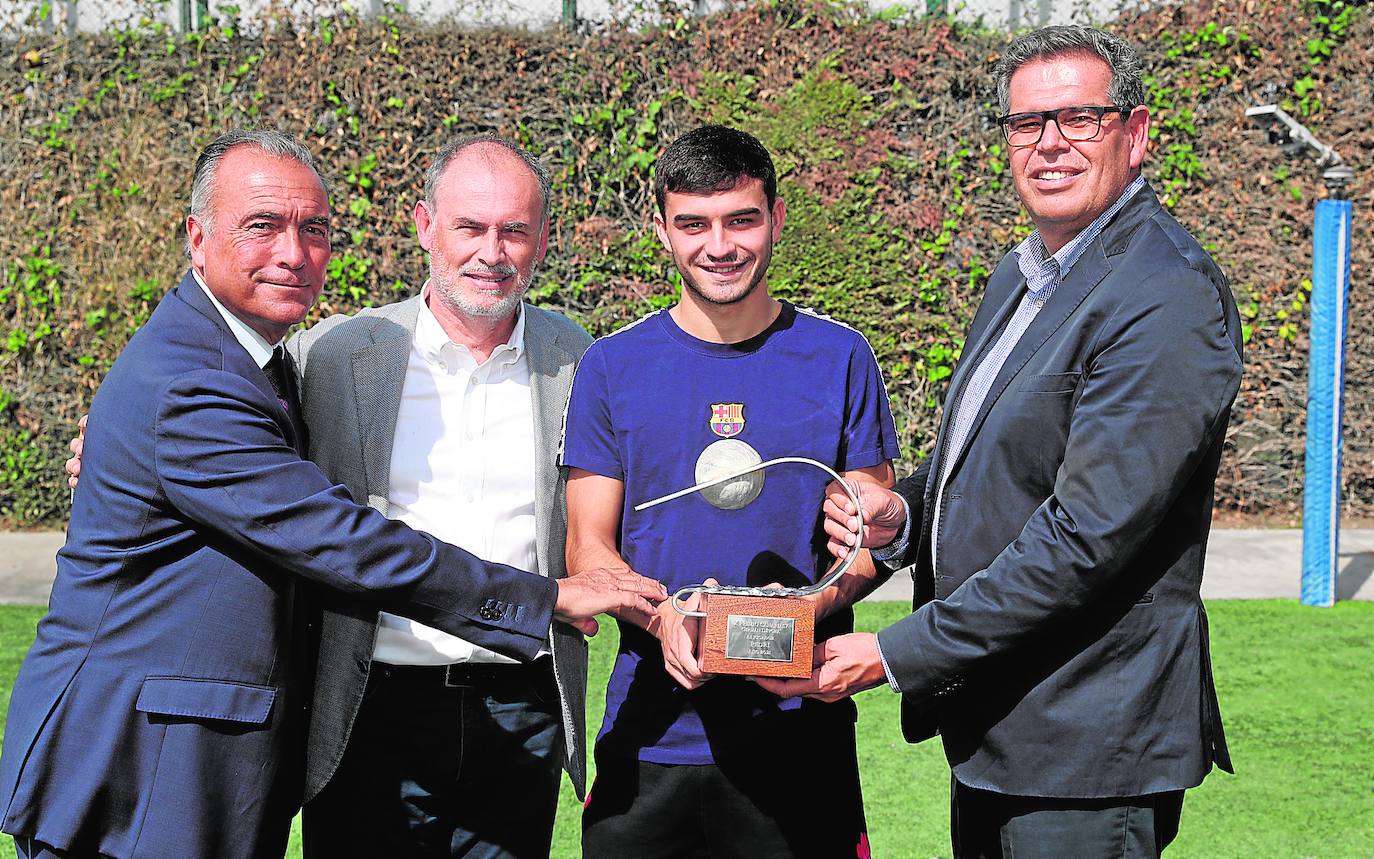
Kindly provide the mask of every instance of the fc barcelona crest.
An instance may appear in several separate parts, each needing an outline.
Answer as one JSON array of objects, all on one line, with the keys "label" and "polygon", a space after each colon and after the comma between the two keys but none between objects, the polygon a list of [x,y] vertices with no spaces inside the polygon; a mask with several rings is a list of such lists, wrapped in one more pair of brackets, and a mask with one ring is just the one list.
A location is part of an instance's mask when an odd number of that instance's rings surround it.
[{"label": "fc barcelona crest", "polygon": [[709,426],[716,435],[722,438],[730,438],[739,434],[745,426],[745,420],[743,415],[744,403],[713,403],[710,408],[710,415]]}]

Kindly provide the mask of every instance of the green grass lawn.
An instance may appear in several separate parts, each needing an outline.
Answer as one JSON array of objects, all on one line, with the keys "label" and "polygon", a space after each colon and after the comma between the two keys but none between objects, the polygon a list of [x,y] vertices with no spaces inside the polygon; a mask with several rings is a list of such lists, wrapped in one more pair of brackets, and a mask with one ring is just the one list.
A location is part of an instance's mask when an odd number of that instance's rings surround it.
[{"label": "green grass lawn", "polygon": [[[1168,856],[1213,859],[1265,857],[1374,858],[1374,616],[1374,603],[1342,603],[1329,610],[1306,608],[1287,601],[1222,601],[1210,603],[1213,658],[1227,733],[1238,776],[1214,773],[1203,786],[1188,793],[1181,832]],[[859,749],[873,853],[875,857],[949,857],[947,830],[948,771],[938,744],[906,745],[899,736],[896,695],[879,690],[860,695]],[[9,688],[42,610],[26,607],[0,607],[0,702],[7,710]],[[615,645],[614,629],[605,624],[592,649],[589,725],[599,725],[602,689]],[[565,783],[553,855],[560,858],[578,856],[579,807]],[[862,629],[877,629],[902,615],[898,604],[860,605],[857,620]],[[0,857],[14,857],[10,840],[2,839]],[[299,837],[294,835],[289,856],[299,856]],[[824,813],[824,799],[818,798],[817,813]]]}]

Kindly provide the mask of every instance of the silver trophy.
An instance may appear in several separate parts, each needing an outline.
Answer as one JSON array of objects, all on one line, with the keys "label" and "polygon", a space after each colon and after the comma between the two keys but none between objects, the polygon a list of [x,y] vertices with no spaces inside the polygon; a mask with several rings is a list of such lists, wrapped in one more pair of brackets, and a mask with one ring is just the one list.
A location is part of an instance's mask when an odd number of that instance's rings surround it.
[{"label": "silver trophy", "polygon": [[[702,668],[707,672],[792,677],[810,677],[815,620],[813,603],[804,599],[829,587],[848,571],[858,556],[857,547],[815,583],[801,588],[732,586],[698,584],[679,589],[672,597],[673,608],[682,615],[703,619],[697,646]],[[725,503],[712,502],[722,509],[737,509],[728,505],[729,498],[742,494],[756,496],[761,488],[761,480],[742,487],[734,483],[772,466],[788,463],[806,464],[821,469],[838,482],[855,506],[862,532],[863,514],[860,499],[841,475],[823,463],[804,457],[780,457],[716,475],[691,486],[634,507],[637,512],[687,495],[724,485],[738,487],[734,493],[725,493]],[[696,592],[703,595],[702,610],[686,609],[682,603]]]}]

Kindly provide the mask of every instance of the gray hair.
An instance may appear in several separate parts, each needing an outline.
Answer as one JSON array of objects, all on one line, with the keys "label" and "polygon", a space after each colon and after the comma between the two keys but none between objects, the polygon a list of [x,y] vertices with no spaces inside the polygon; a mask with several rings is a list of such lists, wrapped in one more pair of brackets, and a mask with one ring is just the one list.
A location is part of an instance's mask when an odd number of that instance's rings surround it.
[{"label": "gray hair", "polygon": [[[196,218],[207,234],[211,231],[213,191],[217,169],[224,156],[233,149],[243,146],[250,146],[274,157],[291,159],[311,169],[328,195],[328,187],[308,150],[296,140],[280,132],[270,130],[248,129],[234,129],[219,136],[202,150],[195,164],[188,210],[189,215]],[[188,236],[187,251],[189,257],[190,249]]]},{"label": "gray hair", "polygon": [[1113,74],[1107,95],[1113,106],[1129,109],[1145,103],[1145,89],[1142,79],[1142,65],[1136,51],[1122,39],[1104,31],[1079,25],[1045,27],[1022,36],[1014,41],[1002,54],[993,71],[1002,113],[1008,113],[1010,106],[1010,81],[1015,72],[1031,61],[1071,54],[1084,54],[1098,57],[1108,64]]},{"label": "gray hair", "polygon": [[492,145],[505,149],[514,155],[530,170],[539,185],[543,223],[547,223],[549,217],[551,188],[551,177],[549,171],[536,156],[512,141],[491,133],[483,133],[461,137],[451,141],[439,151],[425,173],[424,191],[426,200],[433,211],[439,183],[445,171],[454,158],[468,148],[483,145]]}]

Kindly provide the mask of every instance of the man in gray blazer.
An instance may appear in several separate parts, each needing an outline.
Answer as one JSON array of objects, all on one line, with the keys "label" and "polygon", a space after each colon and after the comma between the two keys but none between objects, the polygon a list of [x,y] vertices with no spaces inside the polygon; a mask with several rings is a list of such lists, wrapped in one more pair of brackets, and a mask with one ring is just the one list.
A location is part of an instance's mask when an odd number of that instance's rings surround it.
[{"label": "man in gray blazer", "polygon": [[[521,302],[547,246],[549,173],[532,155],[505,140],[485,135],[455,141],[438,153],[426,176],[426,194],[413,211],[420,243],[431,255],[431,276],[419,296],[397,303],[323,321],[291,342],[302,376],[303,412],[311,431],[310,456],[361,503],[490,558],[551,577],[565,577],[563,484],[556,461],[562,416],[576,362],[591,339],[567,318]],[[324,595],[319,659],[308,744],[304,846],[306,856],[548,856],[561,767],[566,767],[579,798],[584,795],[586,643],[580,631],[555,623],[547,654],[521,665],[409,620],[370,609],[341,593]]]},{"label": "man in gray blazer", "polygon": [[[1199,593],[1218,464],[1242,366],[1240,320],[1226,279],[1211,258],[1163,207],[1140,174],[1150,130],[1140,62],[1132,48],[1110,34],[1082,27],[1053,27],[1025,35],[1004,50],[996,71],[1012,177],[1036,229],[992,273],[951,384],[934,454],[892,492],[864,487],[865,545],[914,565],[917,603],[911,614],[878,633],[836,637],[819,646],[822,663],[811,680],[782,686],[824,698],[882,685],[903,693],[903,732],[913,743],[940,732],[953,772],[952,831],[955,857],[1154,857],[1164,850],[1178,830],[1185,789],[1199,785],[1213,766],[1231,770],[1209,659],[1206,615]],[[841,496],[832,495],[826,509],[835,550],[852,539],[858,521]]]},{"label": "man in gray blazer", "polygon": [[[661,585],[623,570],[600,570],[536,587],[540,575],[562,578],[564,529],[555,445],[574,363],[590,338],[569,320],[521,304],[547,242],[547,175],[533,157],[504,141],[483,137],[457,142],[440,153],[414,215],[422,245],[433,253],[432,276],[421,297],[353,318],[333,318],[290,344],[299,364],[261,345],[269,375],[248,359],[252,343],[214,352],[214,367],[243,365],[276,413],[276,437],[232,443],[234,488],[275,474],[266,462],[287,444],[298,460],[308,434],[330,480],[312,466],[307,471],[399,521],[474,549],[463,553],[429,535],[429,561],[457,551],[472,564],[492,568],[481,594],[443,592],[428,573],[366,609],[368,564],[327,598],[323,642],[315,641],[310,592],[288,587],[287,614],[276,631],[295,629],[294,658],[262,663],[290,675],[286,692],[309,687],[319,645],[323,652],[308,750],[300,696],[277,697],[273,726],[293,728],[193,764],[229,778],[233,802],[194,819],[170,812],[161,835],[188,851],[236,833],[236,853],[260,855],[263,782],[280,770],[269,818],[281,825],[270,835],[285,841],[288,819],[300,805],[303,758],[309,756],[309,794],[317,799],[307,819],[307,852],[323,855],[547,856],[561,764],[566,759],[580,794],[586,648],[580,634],[595,632],[594,611],[637,604],[644,611],[666,596]],[[328,254],[325,193],[307,153],[285,138],[229,134],[216,154],[235,181],[220,189],[213,164],[204,170],[209,208],[193,189],[190,230],[202,208],[212,209],[231,245],[248,243],[254,265],[240,293],[257,291],[250,319],[272,322],[279,339],[315,298]],[[338,549],[376,552],[377,528],[360,526],[354,505],[352,515],[320,515],[300,537],[319,550],[296,555],[307,560]],[[292,534],[287,515],[250,504],[218,481],[220,506],[263,531]],[[239,665],[254,636],[244,632],[242,605],[217,619],[227,648],[213,663]],[[168,781],[162,765],[157,782],[172,800],[204,810],[214,784]],[[278,480],[258,499],[278,504],[305,491],[310,510],[343,495]],[[189,274],[179,293],[187,302],[200,295],[202,322],[234,319]],[[205,471],[206,410],[193,408],[191,471]],[[120,478],[134,458],[94,460],[96,488]],[[37,828],[19,846],[35,854],[73,845]],[[269,551],[241,577],[259,591],[277,559]],[[210,604],[224,603],[226,561],[190,573],[213,572]],[[551,620],[526,598],[548,585],[559,597]],[[191,247],[196,277],[225,276],[225,258],[205,266]],[[188,339],[182,318],[174,344],[221,344],[219,335]],[[68,467],[74,489],[85,445],[78,437]],[[232,717],[211,714],[209,731],[223,739]],[[308,360],[303,404],[290,376]],[[314,262],[314,290],[300,302],[297,288]],[[437,629],[375,610],[380,604],[444,628]],[[277,736],[275,755],[244,755]],[[519,563],[519,569],[474,559],[474,552]],[[468,623],[444,622],[465,604]],[[503,640],[503,628],[522,633],[522,643]],[[123,624],[147,637],[151,626]],[[128,766],[114,774],[126,787]],[[158,312],[177,303],[173,292]]]}]

